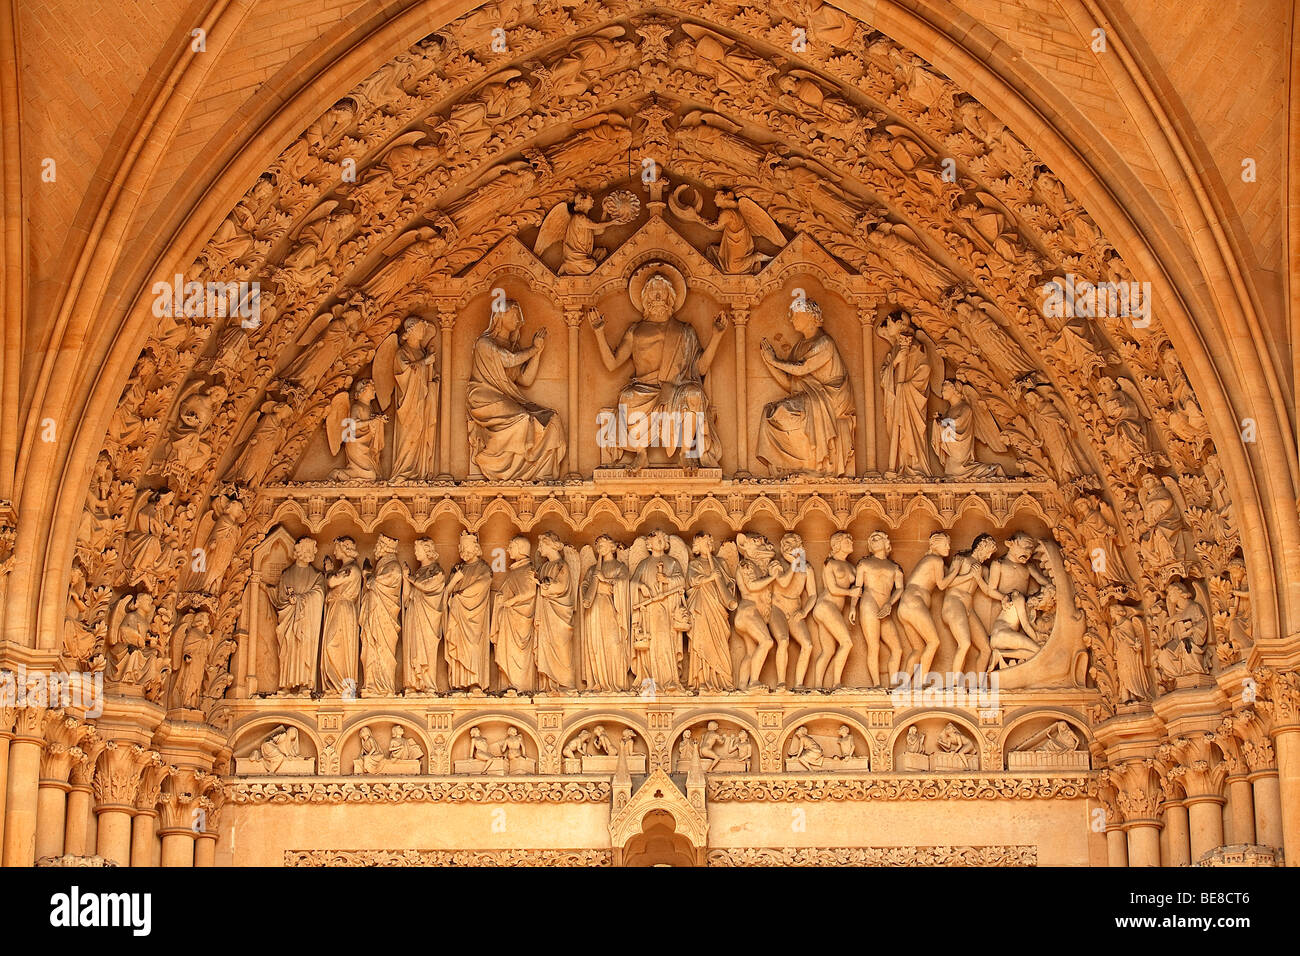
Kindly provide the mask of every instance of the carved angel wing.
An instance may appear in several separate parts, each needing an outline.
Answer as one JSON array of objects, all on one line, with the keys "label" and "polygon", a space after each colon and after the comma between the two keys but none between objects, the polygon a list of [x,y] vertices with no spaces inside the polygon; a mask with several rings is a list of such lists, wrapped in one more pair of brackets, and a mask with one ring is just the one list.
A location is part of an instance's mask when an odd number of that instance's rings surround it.
[{"label": "carved angel wing", "polygon": [[736,579],[740,561],[738,548],[735,541],[728,541],[723,543],[717,552],[719,560],[726,569],[728,574],[732,579]]},{"label": "carved angel wing", "polygon": [[1180,514],[1185,514],[1188,510],[1188,506],[1180,487],[1172,476],[1165,475],[1160,478],[1162,483],[1170,493],[1172,497],[1179,509]]},{"label": "carved angel wing", "polygon": [[579,581],[585,580],[587,574],[591,567],[595,565],[597,560],[596,554],[592,545],[583,545],[579,552],[578,569],[579,577]]},{"label": "carved angel wing", "polygon": [[117,643],[117,637],[119,633],[120,626],[120,622],[127,612],[129,603],[134,600],[134,595],[129,594],[124,597],[115,605],[110,618],[108,636],[108,643],[113,644]]},{"label": "carved angel wing", "polygon": [[391,402],[396,385],[395,378],[395,359],[399,344],[399,334],[395,332],[385,338],[376,352],[372,364],[372,376],[375,386],[376,398],[381,409],[387,410]]},{"label": "carved angel wing", "polygon": [[563,240],[569,223],[570,217],[567,201],[559,201],[547,214],[543,220],[533,250],[534,254],[540,256],[557,243]]},{"label": "carved angel wing", "polygon": [[690,550],[681,537],[674,535],[668,535],[669,549],[669,553],[678,563],[684,574],[690,560]]},{"label": "carved angel wing", "polygon": [[332,400],[328,409],[325,422],[328,444],[332,455],[337,455],[342,446],[344,421],[348,418],[351,407],[351,400],[348,391],[344,390],[337,393]]},{"label": "carved angel wing", "polygon": [[631,573],[635,574],[639,566],[649,554],[646,536],[638,536],[626,550],[626,562]]},{"label": "carved angel wing", "polygon": [[737,197],[738,208],[746,223],[754,234],[768,240],[780,248],[785,246],[786,240],[778,225],[766,211],[754,201],[746,197]]},{"label": "carved angel wing", "polygon": [[973,425],[976,438],[994,452],[1003,452],[1007,449],[1002,437],[1002,430],[986,407],[979,393],[972,385],[967,384],[962,387],[964,395],[973,412]]},{"label": "carved angel wing", "polygon": [[1134,401],[1144,418],[1148,419],[1152,417],[1146,402],[1135,382],[1126,376],[1122,375],[1114,380],[1119,388],[1123,391]]},{"label": "carved angel wing", "polygon": [[567,597],[576,607],[576,602],[582,569],[578,550],[566,544],[562,550],[562,557],[569,571],[569,584]]}]

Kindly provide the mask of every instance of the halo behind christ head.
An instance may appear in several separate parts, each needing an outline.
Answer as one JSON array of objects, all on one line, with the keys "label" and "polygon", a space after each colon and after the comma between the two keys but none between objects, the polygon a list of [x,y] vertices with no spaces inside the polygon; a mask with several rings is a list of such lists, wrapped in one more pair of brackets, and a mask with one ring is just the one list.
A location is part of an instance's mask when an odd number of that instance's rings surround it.
[{"label": "halo behind christ head", "polygon": [[674,314],[684,305],[686,297],[686,282],[680,271],[670,264],[660,261],[655,261],[644,266],[633,274],[629,281],[629,293],[633,306],[640,312],[644,311],[642,301],[642,292],[647,282],[654,276],[663,276],[672,284],[674,295],[672,310]]}]

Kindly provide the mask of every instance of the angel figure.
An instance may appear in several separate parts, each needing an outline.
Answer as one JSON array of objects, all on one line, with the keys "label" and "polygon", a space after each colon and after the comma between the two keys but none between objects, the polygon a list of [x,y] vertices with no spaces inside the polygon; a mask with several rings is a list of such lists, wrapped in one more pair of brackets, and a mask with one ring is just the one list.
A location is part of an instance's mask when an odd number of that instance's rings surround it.
[{"label": "angel figure", "polygon": [[1141,458],[1145,451],[1146,441],[1144,422],[1149,417],[1147,408],[1134,382],[1125,376],[1118,379],[1103,378],[1099,402],[1110,426],[1105,442],[1107,454],[1121,464],[1127,464]]},{"label": "angel figure", "polygon": [[976,458],[976,442],[998,453],[1007,451],[999,427],[982,403],[977,391],[968,383],[949,379],[943,382],[940,389],[941,397],[949,404],[946,412],[936,413],[932,434],[932,446],[941,463],[945,477],[961,480],[977,480],[1001,474],[1001,466],[979,462]]},{"label": "angel figure", "polygon": [[1084,472],[1084,468],[1074,445],[1073,432],[1060,399],[1051,386],[1044,382],[1024,390],[1023,399],[1032,417],[1033,427],[1061,483],[1068,483]]},{"label": "angel figure", "polygon": [[586,690],[602,692],[627,690],[630,665],[630,569],[622,558],[622,551],[608,535],[600,535],[591,546],[584,546],[580,552],[581,604],[581,664]]},{"label": "angel figure", "polygon": [[577,685],[573,649],[576,601],[579,578],[579,555],[575,549],[565,544],[553,532],[544,532],[538,537],[536,567],[537,593],[535,632],[538,685],[540,690],[550,692],[573,689]]},{"label": "angel figure", "polygon": [[111,617],[106,644],[106,679],[131,685],[141,683],[148,665],[146,650],[149,632],[156,612],[153,596],[146,591],[136,595],[127,595],[118,602]]},{"label": "angel figure", "polygon": [[[774,643],[770,627],[774,583],[784,574],[784,566],[776,560],[775,550],[766,537],[760,534],[737,534],[735,541],[723,546],[719,553],[736,581],[739,599],[735,612],[734,626],[736,633],[746,642],[748,653],[738,666],[737,686],[744,690],[757,684],[768,655]],[[783,644],[777,666],[777,683],[783,687],[785,680],[787,644]]]},{"label": "angel figure", "polygon": [[296,343],[305,348],[277,377],[297,383],[306,394],[315,391],[339,357],[358,339],[363,317],[361,311],[353,305],[340,304],[333,307],[329,315],[323,315],[312,321]]},{"label": "angel figure", "polygon": [[1151,700],[1151,686],[1146,647],[1146,639],[1139,609],[1133,606],[1116,602],[1108,606],[1108,614],[1116,668],[1116,704],[1120,706],[1131,704],[1142,704]]},{"label": "angel figure", "polygon": [[391,478],[398,481],[430,479],[435,475],[435,454],[437,443],[439,388],[438,355],[435,347],[432,324],[416,316],[405,319],[401,331],[390,334],[378,348],[373,363],[375,389],[379,407],[386,411],[395,397],[397,405]]},{"label": "angel figure", "polygon": [[345,391],[336,394],[327,412],[326,429],[330,453],[336,456],[341,447],[345,453],[346,465],[331,472],[329,478],[334,481],[374,481],[378,479],[380,459],[385,443],[384,425],[388,420],[386,415],[376,415],[370,407],[376,396],[376,389],[373,380],[366,378],[358,381],[349,392]]},{"label": "angel figure", "polygon": [[179,398],[177,414],[169,429],[170,446],[164,472],[168,474],[182,474],[195,462],[207,459],[212,453],[212,442],[204,438],[204,432],[215,417],[228,395],[227,389],[218,385],[210,385],[200,379],[184,387]]},{"label": "angel figure", "polygon": [[561,201],[552,208],[542,222],[533,251],[540,257],[557,244],[562,244],[562,257],[557,271],[558,275],[588,275],[593,273],[608,251],[595,248],[595,238],[612,226],[627,224],[629,216],[614,217],[607,210],[605,222],[598,222],[589,215],[593,206],[593,196],[584,192],[577,195],[572,201],[572,212],[567,202]]},{"label": "angel figure", "polygon": [[398,235],[382,248],[384,263],[364,287],[366,292],[379,298],[394,297],[409,287],[417,286],[431,275],[447,268],[445,253],[459,235],[459,230],[453,221],[443,213],[433,213],[433,224],[410,229]]},{"label": "angel figure", "polygon": [[201,571],[196,571],[195,576],[200,579],[203,591],[215,593],[238,547],[239,541],[247,515],[247,510],[242,502],[231,493],[218,494],[213,498],[208,512],[200,521],[196,541],[200,541],[204,560]]},{"label": "angel figure", "polygon": [[[691,688],[708,692],[728,691],[734,688],[730,647],[731,623],[730,614],[737,608],[738,598],[733,574],[714,553],[714,539],[708,532],[700,531],[693,540],[693,556],[686,567],[687,605],[692,621],[687,683]],[[730,545],[734,565],[735,545]]]},{"label": "angel figure", "polygon": [[273,465],[276,453],[285,437],[294,413],[292,405],[285,401],[267,400],[261,404],[256,422],[249,434],[239,436],[234,444],[242,449],[228,472],[228,476],[231,480],[250,485],[259,484]]},{"label": "angel figure", "polygon": [[1210,637],[1209,619],[1203,606],[1197,597],[1192,585],[1174,580],[1167,589],[1165,608],[1168,616],[1165,631],[1167,639],[1155,658],[1155,671],[1162,685],[1167,687],[1183,676],[1206,675],[1210,672],[1206,658]]},{"label": "angel figure", "polygon": [[692,627],[684,597],[686,573],[689,558],[685,543],[678,537],[660,529],[636,539],[630,551],[630,562],[634,567],[631,582],[631,626],[633,654],[632,666],[639,685],[650,679],[659,688],[670,691],[681,688],[680,668],[683,655],[683,635]]},{"label": "angel figure", "polygon": [[1152,472],[1145,472],[1142,477],[1137,495],[1143,514],[1143,522],[1146,528],[1139,541],[1139,549],[1144,559],[1156,567],[1171,567],[1174,573],[1179,573],[1190,555],[1186,544],[1182,514],[1185,507],[1185,501],[1177,482],[1170,476],[1160,476]]},{"label": "angel figure", "polygon": [[174,675],[171,691],[171,705],[173,709],[188,710],[198,710],[204,680],[208,647],[211,637],[211,617],[207,610],[197,610],[183,617],[175,634],[181,646],[181,658],[179,666]]},{"label": "angel figure", "polygon": [[447,118],[437,129],[442,136],[441,144],[451,154],[481,153],[493,135],[507,126],[509,121],[528,110],[533,93],[529,84],[518,70],[507,70],[493,76],[481,87],[477,96],[452,107]]},{"label": "angel figure", "polygon": [[176,515],[175,492],[169,489],[142,492],[132,505],[125,542],[125,555],[128,572],[127,584],[133,586],[141,583],[149,592],[157,589],[160,576],[170,564],[175,545],[176,529],[174,523]]},{"label": "angel figure", "polygon": [[684,191],[692,188],[687,183],[676,187],[669,197],[669,207],[675,215],[686,221],[696,223],[711,231],[721,234],[718,245],[707,249],[708,257],[726,274],[746,274],[758,272],[772,256],[758,252],[755,247],[755,237],[761,238],[781,249],[787,242],[779,227],[769,214],[753,200],[728,190],[720,190],[714,195],[719,217],[711,221],[701,215],[703,200],[696,194],[694,205],[686,205],[681,197]]}]

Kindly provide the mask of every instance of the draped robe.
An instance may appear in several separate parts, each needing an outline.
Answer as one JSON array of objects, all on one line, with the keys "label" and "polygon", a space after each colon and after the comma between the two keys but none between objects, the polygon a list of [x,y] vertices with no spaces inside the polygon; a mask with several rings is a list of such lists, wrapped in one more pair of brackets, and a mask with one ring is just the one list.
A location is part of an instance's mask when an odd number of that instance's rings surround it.
[{"label": "draped robe", "polygon": [[460,564],[461,579],[447,587],[446,598],[444,651],[447,659],[450,686],[454,689],[465,689],[476,686],[486,690],[490,683],[490,653],[489,636],[491,585],[492,571],[482,558]]},{"label": "draped robe", "polygon": [[466,391],[472,457],[485,477],[494,480],[530,481],[557,477],[567,449],[567,440],[562,423],[554,411],[528,401],[517,384],[520,372],[519,352],[498,342],[492,335],[484,334],[475,343],[470,376]]},{"label": "draped robe", "polygon": [[272,596],[272,603],[277,612],[277,636],[279,647],[279,676],[281,689],[314,688],[317,656],[320,645],[325,601],[324,576],[312,566],[295,563],[284,570]]},{"label": "draped robe", "polygon": [[394,556],[390,555],[382,559],[371,573],[361,599],[359,620],[364,686],[366,692],[380,696],[393,696],[396,691],[397,649],[403,577],[401,562]]},{"label": "draped robe", "polygon": [[852,474],[855,468],[853,436],[856,420],[852,393],[846,367],[836,345],[829,335],[821,333],[810,339],[803,339],[794,346],[786,362],[803,364],[803,374],[784,373],[789,377],[789,396],[766,405],[760,421],[756,457],[776,474],[803,472],[832,476]]}]

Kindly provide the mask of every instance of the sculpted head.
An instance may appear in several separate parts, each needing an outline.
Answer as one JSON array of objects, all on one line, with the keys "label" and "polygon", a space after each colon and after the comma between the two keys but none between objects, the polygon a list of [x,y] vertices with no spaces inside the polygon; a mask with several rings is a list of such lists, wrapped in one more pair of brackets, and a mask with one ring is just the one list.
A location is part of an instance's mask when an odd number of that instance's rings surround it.
[{"label": "sculpted head", "polygon": [[313,561],[317,553],[317,543],[312,537],[302,537],[295,542],[294,549],[294,557],[296,562],[303,565],[308,565]]},{"label": "sculpted head", "polygon": [[523,536],[515,536],[509,543],[507,549],[507,553],[510,558],[514,560],[520,560],[530,556],[532,548],[531,544],[527,538]]},{"label": "sculpted head", "polygon": [[873,555],[879,558],[883,558],[890,553],[892,546],[888,536],[883,530],[878,530],[871,533],[866,541],[869,549]]},{"label": "sculpted head", "polygon": [[518,339],[524,320],[521,306],[515,299],[505,299],[500,302],[500,308],[495,301],[490,312],[486,334],[500,340],[506,340],[513,343]]},{"label": "sculpted head", "polygon": [[830,548],[832,556],[838,559],[842,560],[848,556],[852,552],[854,544],[852,535],[846,532],[838,532],[831,536],[830,544]]},{"label": "sculpted head", "polygon": [[352,390],[352,396],[356,401],[367,404],[373,400],[376,394],[375,387],[373,380],[369,378],[363,378],[356,382]]},{"label": "sculpted head", "polygon": [[335,539],[334,544],[334,556],[341,561],[350,561],[355,559],[357,555],[357,549],[355,541],[350,537],[343,536]]},{"label": "sculpted head", "polygon": [[419,316],[410,316],[404,322],[402,327],[401,340],[403,344],[413,347],[420,345],[424,335],[424,322]]},{"label": "sculpted head", "polygon": [[801,536],[798,533],[790,532],[783,535],[780,540],[779,545],[782,555],[788,559],[792,559],[803,553],[803,544]]},{"label": "sculpted head", "polygon": [[585,213],[589,212],[593,206],[593,197],[587,193],[579,193],[573,201],[573,205],[576,212]]},{"label": "sculpted head", "polygon": [[613,554],[616,546],[614,540],[608,535],[602,534],[596,538],[593,546],[596,553],[602,557],[607,557]]},{"label": "sculpted head", "polygon": [[381,534],[376,541],[374,548],[374,555],[378,558],[396,553],[398,542],[394,538]]},{"label": "sculpted head", "polygon": [[651,532],[647,539],[647,546],[652,553],[661,554],[667,551],[669,544],[668,533],[660,528]]},{"label": "sculpted head", "polygon": [[1184,609],[1193,599],[1194,593],[1191,587],[1186,583],[1175,581],[1170,583],[1167,592],[1167,603],[1170,611],[1175,613]]},{"label": "sculpted head", "polygon": [[417,559],[423,564],[431,564],[437,561],[439,556],[434,542],[428,538],[421,538],[416,540],[414,548]]},{"label": "sculpted head", "polygon": [[930,535],[929,542],[929,552],[936,555],[943,556],[950,554],[951,548],[951,538],[946,532],[940,531],[936,531]]},{"label": "sculpted head", "polygon": [[982,563],[991,558],[997,549],[996,541],[990,534],[982,533],[976,537],[972,543],[970,551],[971,557],[978,562]]},{"label": "sculpted head", "polygon": [[1017,563],[1026,564],[1037,546],[1036,540],[1029,534],[1023,531],[1018,531],[1006,540],[1007,557]]},{"label": "sculpted head", "polygon": [[538,553],[544,556],[549,560],[558,556],[563,551],[563,543],[555,533],[547,531],[538,536],[537,547]]},{"label": "sculpted head", "polygon": [[477,536],[465,530],[461,535],[459,541],[458,549],[461,559],[466,562],[474,560],[480,557],[482,552],[480,543]]},{"label": "sculpted head", "polygon": [[813,299],[801,298],[796,300],[791,306],[788,313],[788,319],[797,331],[806,338],[812,338],[822,327],[823,321],[821,308]]},{"label": "sculpted head", "polygon": [[657,274],[646,280],[641,294],[642,310],[645,318],[658,322],[666,322],[673,314],[677,305],[675,291],[671,282],[667,277]]},{"label": "sculpted head", "polygon": [[713,552],[714,544],[714,540],[711,534],[706,531],[700,531],[693,537],[693,553],[707,555]]}]

